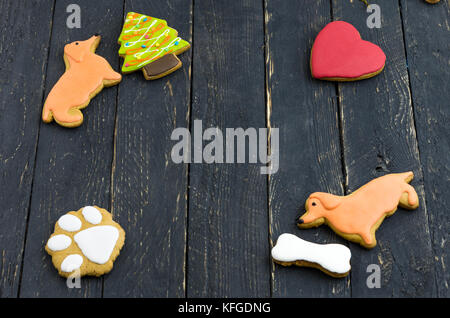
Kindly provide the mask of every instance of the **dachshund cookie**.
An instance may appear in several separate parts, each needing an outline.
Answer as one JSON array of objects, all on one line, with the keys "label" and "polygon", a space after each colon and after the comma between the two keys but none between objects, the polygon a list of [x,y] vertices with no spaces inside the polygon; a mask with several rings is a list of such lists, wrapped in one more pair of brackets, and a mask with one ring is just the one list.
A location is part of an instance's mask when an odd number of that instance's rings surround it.
[{"label": "dachshund cookie", "polygon": [[54,232],[49,239],[46,245],[45,249],[52,257],[53,264],[61,276],[68,277],[76,272],[80,277],[85,275],[94,276],[100,276],[111,271],[114,261],[119,254],[125,239],[125,232],[119,224],[112,220],[111,214],[104,209],[94,206],[87,206],[77,211],[72,211],[60,217],[55,225]]},{"label": "dachshund cookie", "polygon": [[68,44],[64,48],[64,61],[66,66],[66,70],[51,90],[44,104],[42,118],[44,122],[49,123],[54,119],[60,126],[71,127],[76,127],[81,125],[83,121],[83,113],[79,110],[87,107],[91,99],[101,91],[105,87],[116,85],[121,81],[121,74],[115,72],[107,61],[102,57],[96,54],[95,51],[99,44],[101,37],[96,34],[89,39],[84,41],[78,41]]},{"label": "dachshund cookie", "polygon": [[380,47],[370,42],[362,40],[360,35],[356,28],[349,23],[342,21],[336,21],[330,23],[323,28],[317,36],[314,42],[311,53],[310,64],[312,76],[317,79],[332,81],[353,81],[370,78],[378,74],[384,69],[386,58],[385,54]]},{"label": "dachshund cookie", "polygon": [[316,268],[333,277],[343,277],[347,276],[351,268],[350,264],[351,252],[349,248],[341,244],[318,244],[306,241],[292,234],[285,233],[280,235],[276,243],[271,252],[274,262],[286,266],[295,265],[299,266]]},{"label": "dachshund cookie", "polygon": [[419,205],[418,195],[412,186],[408,184],[413,178],[413,171],[404,173],[390,174],[374,179],[349,195],[345,196],[339,196],[327,193],[317,192],[310,195],[305,204],[306,212],[298,220],[298,227],[303,228],[317,227],[325,223],[330,227],[339,235],[348,240],[358,243],[367,248],[373,248],[376,244],[375,232],[381,224],[385,217],[392,215],[397,209],[398,205],[406,209],[416,209]]},{"label": "dachshund cookie", "polygon": [[160,78],[173,72],[181,67],[182,63],[177,56],[190,48],[190,44],[179,37],[177,31],[167,26],[167,21],[134,12],[129,12],[126,17],[118,42],[121,46],[119,50],[119,55],[124,58],[124,63],[122,69],[124,74],[133,72],[142,69],[144,76],[147,80],[152,80]]}]

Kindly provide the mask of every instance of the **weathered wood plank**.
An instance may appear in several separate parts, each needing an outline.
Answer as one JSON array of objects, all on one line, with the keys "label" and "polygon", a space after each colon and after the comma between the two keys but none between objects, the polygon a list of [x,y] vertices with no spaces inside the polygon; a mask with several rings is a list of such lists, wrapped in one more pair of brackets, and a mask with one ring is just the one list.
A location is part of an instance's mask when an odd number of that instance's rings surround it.
[{"label": "weathered wood plank", "polygon": [[[353,2],[332,0],[334,20],[344,20],[353,24],[359,31],[364,39],[380,45],[387,57],[386,67],[382,73],[374,78],[357,82],[339,84],[340,106],[342,122],[343,145],[348,194],[374,178],[392,172],[414,171],[415,177],[412,183],[420,197],[420,208],[414,211],[399,210],[394,216],[385,220],[377,232],[378,245],[373,250],[366,250],[352,243],[352,270],[351,279],[352,297],[373,296],[395,297],[416,296],[432,296],[436,294],[434,275],[434,264],[431,247],[421,165],[419,157],[406,64],[401,20],[398,1],[387,1],[380,4],[382,12],[382,25],[380,29],[369,29],[366,25],[365,7],[358,1]],[[366,273],[368,264],[378,264],[381,269],[381,288],[368,289],[366,283],[369,273]]]},{"label": "weathered wood plank", "polygon": [[[260,164],[243,163],[239,164],[202,163],[190,165],[190,175],[188,239],[187,297],[264,297],[270,295],[270,281],[267,200],[267,189],[266,176],[260,173]],[[192,120],[203,120],[203,129],[218,127],[225,134],[226,128],[265,128],[264,91],[264,50],[263,9],[262,2],[250,0],[242,1],[210,1],[195,1],[194,16],[194,40]]]},{"label": "weathered wood plank", "polygon": [[432,6],[420,1],[401,1],[401,5],[411,88],[412,99],[423,174],[427,208],[430,225],[430,232],[436,271],[436,280],[439,297],[449,297],[450,272],[448,268],[450,261],[449,245],[450,221],[450,215],[447,210],[450,205],[450,142],[450,132],[449,128],[450,116],[449,100],[448,81],[450,77],[449,64],[450,59],[449,32],[448,20],[450,15],[449,1],[443,1],[438,5]]},{"label": "weathered wood plank", "polygon": [[0,297],[16,297],[18,293],[24,240],[28,215],[36,150],[40,116],[40,107],[43,97],[43,91],[54,1],[1,1],[0,9],[3,14],[0,23],[0,27],[3,31],[0,37],[0,66],[2,74],[0,78],[0,199],[2,210],[0,214]]},{"label": "weathered wood plank", "polygon": [[[170,139],[172,131],[178,127],[188,127],[190,99],[190,72],[191,50],[179,56],[183,64],[182,68],[166,77],[152,81],[146,81],[141,71],[126,76],[119,88],[115,143],[115,162],[113,166],[113,191],[112,204],[114,217],[122,225],[126,232],[125,246],[117,261],[115,270],[104,280],[104,297],[185,297],[185,271],[187,192],[187,165],[173,163],[170,154],[174,142]],[[191,42],[191,22],[192,6],[191,1],[178,0],[166,1],[125,1],[125,12],[133,11],[165,19],[169,26],[177,30],[182,38]]]},{"label": "weathered wood plank", "polygon": [[[67,289],[65,279],[59,277],[44,249],[47,239],[53,231],[54,224],[62,214],[86,205],[96,205],[110,209],[110,183],[117,87],[106,88],[90,102],[89,106],[84,111],[84,122],[81,127],[73,129],[62,128],[54,123],[50,124],[41,123],[32,195],[30,217],[27,235],[20,297],[47,297],[102,296],[102,278],[82,278],[80,289]],[[81,29],[67,29],[66,24],[66,7],[73,2],[66,0],[56,2],[51,43],[51,47],[47,73],[45,97],[65,70],[63,59],[63,49],[65,44],[78,40],[84,40],[96,33],[102,34],[102,39],[96,53],[106,58],[114,69],[118,71],[118,61],[116,39],[121,29],[123,5],[122,1],[106,2],[78,1],[81,11]],[[42,110],[42,103],[36,103],[35,107]]]},{"label": "weathered wood plank", "polygon": [[[334,83],[315,80],[311,78],[309,63],[311,47],[318,32],[331,20],[329,0],[311,2],[307,7],[304,3],[279,0],[266,0],[266,35],[267,57],[266,61],[268,108],[270,126],[280,128],[280,167],[279,172],[269,177],[269,205],[271,217],[271,238],[274,244],[280,234],[288,232],[310,241],[320,243],[347,243],[325,227],[308,230],[299,230],[294,219],[303,214],[305,201],[311,192],[322,191],[343,194],[343,182],[336,89]],[[273,269],[273,297],[326,297],[349,296],[348,279],[333,279],[315,269],[297,268],[287,268],[274,264]]]}]

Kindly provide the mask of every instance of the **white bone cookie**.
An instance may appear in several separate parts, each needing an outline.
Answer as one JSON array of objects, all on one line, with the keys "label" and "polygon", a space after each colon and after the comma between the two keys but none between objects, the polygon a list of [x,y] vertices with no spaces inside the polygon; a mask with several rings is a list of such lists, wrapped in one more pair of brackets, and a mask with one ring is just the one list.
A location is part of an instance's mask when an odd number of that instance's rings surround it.
[{"label": "white bone cookie", "polygon": [[60,217],[55,226],[54,232],[49,239],[46,245],[45,249],[52,257],[53,266],[58,269],[60,276],[67,277],[76,271],[79,276],[100,276],[112,270],[114,261],[119,254],[125,239],[125,233],[121,226],[112,220],[112,215],[104,209],[94,206],[87,206],[77,211],[72,211]]},{"label": "white bone cookie", "polygon": [[317,268],[329,275],[335,277],[343,277],[347,276],[351,268],[350,264],[351,254],[350,249],[343,245],[339,244],[318,244],[306,241],[294,235],[285,233],[280,235],[276,243],[271,252],[273,258],[275,262],[284,266],[288,266],[293,265],[311,267]]}]

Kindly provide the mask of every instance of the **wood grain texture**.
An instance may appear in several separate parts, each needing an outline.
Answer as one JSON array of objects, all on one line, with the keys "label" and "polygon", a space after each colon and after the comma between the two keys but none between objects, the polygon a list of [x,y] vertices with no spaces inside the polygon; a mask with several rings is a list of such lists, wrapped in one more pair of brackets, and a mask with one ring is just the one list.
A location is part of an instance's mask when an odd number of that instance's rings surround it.
[{"label": "wood grain texture", "polygon": [[401,0],[401,5],[411,89],[412,98],[423,174],[430,229],[431,241],[434,254],[434,260],[436,271],[436,281],[439,297],[449,297],[450,271],[448,267],[450,263],[449,243],[450,223],[450,215],[447,210],[450,205],[450,133],[449,128],[450,116],[448,82],[450,76],[449,63],[450,59],[449,30],[448,20],[450,15],[449,2],[445,1],[436,6],[430,6],[425,3]]},{"label": "wood grain texture", "polygon": [[[344,20],[353,24],[359,31],[363,39],[374,42],[383,49],[387,57],[386,65],[384,71],[374,78],[357,82],[339,84],[340,109],[345,168],[347,179],[346,185],[349,193],[376,177],[392,172],[414,171],[415,177],[412,183],[420,198],[420,207],[413,211],[399,210],[391,217],[385,220],[377,232],[377,246],[369,251],[351,243],[352,255],[351,287],[353,296],[358,297],[382,296],[387,297],[402,297],[435,296],[434,263],[430,240],[426,201],[423,184],[422,170],[420,161],[409,88],[409,80],[406,67],[401,18],[398,2],[394,1],[385,2],[381,5],[382,13],[382,25],[380,29],[369,29],[366,25],[365,7],[359,2],[355,2],[332,0],[334,20]],[[368,289],[366,280],[370,273],[366,273],[368,264],[378,264],[381,269],[381,288]]]},{"label": "wood grain texture", "polygon": [[52,17],[53,1],[1,1],[0,10],[4,13],[0,22],[0,26],[3,31],[0,37],[0,67],[2,74],[0,78],[0,199],[2,206],[0,216],[0,297],[16,297],[18,293],[23,253],[23,247],[30,201],[40,115],[40,106],[42,102],[45,78],[44,74],[47,60]]},{"label": "wood grain texture", "polygon": [[[187,297],[266,297],[270,295],[270,281],[267,200],[267,189],[266,176],[259,173],[261,165],[244,163],[238,164],[202,164],[190,165],[189,217],[188,236]],[[203,1],[195,1],[194,20],[194,36],[192,120],[203,120],[203,128],[218,127],[225,134],[225,128],[265,128],[264,91],[264,56],[263,7],[260,1]]]},{"label": "wood grain texture", "polygon": [[[182,68],[167,76],[154,81],[146,81],[141,71],[124,76],[123,82],[119,88],[113,171],[113,181],[112,212],[115,218],[126,231],[125,245],[117,261],[115,270],[104,280],[104,297],[185,297],[185,270],[187,195],[187,165],[175,164],[170,157],[171,149],[175,142],[170,139],[172,131],[178,127],[189,127],[190,85],[190,69],[191,51],[187,51],[179,56],[183,64]],[[168,1],[125,1],[125,13],[133,11],[165,19],[169,26],[177,30],[180,37],[191,43],[191,22],[192,6],[191,1],[177,0]]]},{"label": "wood grain texture", "polygon": [[[67,212],[88,205],[97,205],[110,210],[110,184],[117,86],[105,89],[93,99],[84,111],[84,122],[79,128],[69,129],[58,126],[54,123],[48,124],[41,122],[28,230],[25,249],[25,258],[21,286],[21,297],[75,297],[102,296],[102,279],[94,278],[82,278],[80,289],[67,289],[65,279],[59,277],[51,262],[51,257],[44,251],[44,247],[59,217]],[[102,38],[96,53],[106,58],[115,70],[119,69],[116,40],[121,28],[121,18],[124,4],[120,1],[95,3],[87,0],[77,2],[81,9],[81,29],[67,29],[66,24],[66,8],[72,1],[56,1],[46,83],[45,97],[64,71],[63,50],[65,44],[78,40],[84,40],[98,32]],[[36,103],[35,107],[41,111],[42,103]]]},{"label": "wood grain texture", "polygon": [[[304,204],[310,193],[318,191],[331,192],[339,195],[343,195],[343,183],[336,88],[334,83],[316,80],[311,77],[309,61],[312,44],[319,31],[330,21],[330,1],[315,1],[305,7],[304,3],[278,0],[266,0],[266,45],[267,109],[270,127],[280,129],[280,170],[269,178],[269,206],[271,218],[271,239],[274,244],[279,235],[287,232],[316,243],[347,243],[325,227],[301,231],[294,220],[304,213]],[[273,274],[273,297],[330,297],[349,296],[348,279],[331,279],[316,269],[306,268],[284,267],[274,264],[272,268]]]},{"label": "wood grain texture", "polygon": [[[367,11],[360,0],[332,0],[302,1],[264,0],[223,1],[211,0],[142,0],[74,1],[81,6],[81,29],[68,29],[66,24],[68,0],[13,0],[0,2],[2,32],[0,39],[0,197],[3,209],[0,214],[0,297],[387,297],[449,297],[449,233],[450,147],[448,93],[449,63],[449,0],[431,6],[421,0],[382,1],[382,29],[367,29]],[[180,56],[183,68],[162,79],[147,82],[141,72],[124,76],[121,85],[103,90],[84,111],[83,126],[72,130],[40,121],[44,99],[64,71],[63,45],[99,33],[103,36],[97,53],[105,57],[116,71],[122,66],[117,40],[125,13],[131,10],[162,18],[193,46]],[[377,230],[378,246],[370,251],[343,240],[326,226],[302,231],[295,224],[309,194],[317,190],[347,195],[378,175],[411,170],[416,174],[412,184],[420,196],[420,208],[411,212],[400,209]],[[110,273],[101,278],[82,278],[81,289],[67,289],[65,279],[59,277],[43,247],[59,217],[68,211],[94,204],[107,208],[126,231],[125,244]],[[260,175],[261,164],[174,164],[170,156],[175,141],[169,139],[174,128],[193,128],[193,120],[203,120],[203,128],[280,128],[280,170],[272,176]],[[374,78],[358,82],[338,84],[311,79],[309,64],[310,49],[317,33],[332,19],[352,22],[364,38],[380,45],[387,55],[386,69]],[[317,243],[343,243],[352,249],[352,271],[346,279],[333,279],[312,268],[283,267],[272,263],[269,250],[284,231]],[[369,289],[366,284],[368,264],[381,266],[381,289]]]}]

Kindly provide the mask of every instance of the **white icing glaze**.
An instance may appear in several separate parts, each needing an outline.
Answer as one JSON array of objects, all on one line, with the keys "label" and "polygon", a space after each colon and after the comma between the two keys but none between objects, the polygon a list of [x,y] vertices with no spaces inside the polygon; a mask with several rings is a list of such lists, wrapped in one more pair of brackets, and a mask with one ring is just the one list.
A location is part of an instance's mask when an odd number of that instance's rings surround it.
[{"label": "white icing glaze", "polygon": [[69,247],[70,246],[72,241],[70,237],[66,235],[62,234],[58,235],[55,235],[50,238],[47,243],[48,248],[53,251],[58,251],[63,250]]},{"label": "white icing glaze", "polygon": [[104,226],[99,226],[91,227],[80,232],[75,235],[74,239],[84,255],[91,261],[98,264],[104,264],[108,261],[116,243],[119,236],[118,229],[112,226],[106,225]]},{"label": "white icing glaze", "polygon": [[[157,55],[156,55],[152,58],[155,59],[155,58],[163,53],[165,49],[168,49],[174,46],[175,46],[175,42],[182,40],[180,39],[182,38],[178,37],[173,40],[166,46],[165,47],[161,47],[160,50]],[[148,52],[148,48],[146,51],[141,53],[142,52],[137,53],[133,56],[136,56],[134,57],[143,56],[141,55]],[[145,61],[138,65],[138,68],[146,63]],[[158,40],[154,41],[152,45],[157,42],[157,41]],[[155,50],[151,51],[152,52]],[[159,37],[158,38],[159,40]]]},{"label": "white icing glaze", "polygon": [[351,254],[350,249],[343,245],[339,244],[317,244],[303,240],[293,234],[283,233],[278,239],[276,244],[271,251],[272,257],[276,260],[282,262],[294,262],[300,260],[318,264],[325,269],[331,272],[341,274],[347,273],[351,268],[350,264]]},{"label": "white icing glaze", "polygon": [[102,216],[101,214],[95,207],[91,206],[87,206],[83,208],[82,213],[83,216],[86,221],[90,223],[95,225],[99,224],[102,220]]},{"label": "white icing glaze", "polygon": [[61,264],[61,269],[63,272],[67,272],[69,273],[77,269],[82,265],[83,261],[83,259],[81,255],[75,254],[71,254],[66,257]]},{"label": "white icing glaze", "polygon": [[80,229],[82,224],[79,218],[71,214],[67,214],[62,216],[61,216],[58,221],[58,225],[64,230],[72,232],[77,231]]}]

